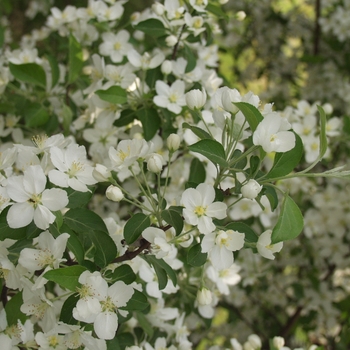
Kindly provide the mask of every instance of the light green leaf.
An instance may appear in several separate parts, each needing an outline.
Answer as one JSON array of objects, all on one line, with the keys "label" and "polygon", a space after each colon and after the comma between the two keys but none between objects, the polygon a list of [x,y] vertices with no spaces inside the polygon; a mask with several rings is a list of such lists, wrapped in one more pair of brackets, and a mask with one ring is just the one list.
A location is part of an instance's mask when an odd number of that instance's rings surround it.
[{"label": "light green leaf", "polygon": [[80,284],[78,280],[80,276],[86,269],[85,267],[78,265],[70,266],[58,269],[51,270],[45,273],[44,276],[45,278],[58,284],[63,288],[73,291],[76,291]]},{"label": "light green leaf", "polygon": [[103,100],[112,104],[123,104],[128,101],[127,100],[127,91],[119,86],[112,86],[106,90],[99,90],[95,91],[95,94],[99,96],[99,98]]},{"label": "light green leaf", "polygon": [[225,155],[225,151],[222,145],[218,142],[214,140],[204,139],[206,140],[201,140],[198,142],[187,147],[193,152],[199,153],[206,157],[212,162],[221,166],[222,167],[227,167],[227,164]]},{"label": "light green leaf", "polygon": [[273,244],[295,238],[300,234],[302,230],[304,225],[303,218],[302,214],[299,208],[296,204],[291,197],[286,194],[285,195],[281,208],[281,211],[276,225],[273,230],[271,239]]},{"label": "light green leaf", "polygon": [[183,220],[182,216],[179,214],[177,210],[172,209],[172,207],[168,208],[170,209],[164,210],[162,211],[161,216],[165,221],[175,229],[176,233],[176,235],[179,235],[182,231],[184,223]]},{"label": "light green leaf", "polygon": [[137,213],[131,217],[128,221],[124,227],[124,237],[128,245],[136,241],[143,231],[144,230],[151,225],[150,218],[146,215],[142,213]]},{"label": "light green leaf", "polygon": [[292,172],[294,168],[298,165],[302,157],[304,148],[302,141],[299,135],[295,134],[296,139],[296,143],[294,148],[287,152],[283,153],[276,153],[275,156],[273,165],[269,172],[266,176],[267,179],[271,179],[281,177],[287,175]]},{"label": "light green leaf", "polygon": [[46,74],[43,68],[37,64],[33,63],[28,63],[17,65],[10,63],[9,62],[9,66],[11,74],[17,79],[24,82],[29,83],[40,86],[44,88],[46,87]]},{"label": "light green leaf", "polygon": [[72,34],[70,34],[69,41],[69,64],[68,79],[68,83],[73,83],[79,76],[84,63],[83,57],[83,53],[82,48],[80,44]]},{"label": "light green leaf", "polygon": [[143,32],[155,38],[163,36],[167,34],[167,30],[164,26],[162,22],[156,19],[148,19],[146,20],[138,23],[135,27],[135,29]]},{"label": "light green leaf", "polygon": [[161,120],[156,110],[152,108],[147,108],[149,109],[142,109],[138,110],[136,114],[138,119],[141,121],[143,129],[144,135],[145,140],[148,141],[152,139],[159,129],[159,128],[161,124]]},{"label": "light green leaf", "polygon": [[216,16],[216,17],[221,18],[227,19],[229,18],[227,14],[222,9],[222,8],[215,4],[209,2],[206,8],[207,11],[210,12]]},{"label": "light green leaf", "polygon": [[258,125],[263,119],[263,117],[259,110],[254,106],[248,103],[244,102],[237,102],[235,103],[234,103],[241,111],[244,115],[252,131],[255,131]]},{"label": "light green leaf", "polygon": [[191,265],[192,266],[198,267],[204,265],[207,259],[207,253],[202,253],[201,249],[201,245],[198,243],[191,247],[189,251],[188,252],[187,259],[187,263]]}]

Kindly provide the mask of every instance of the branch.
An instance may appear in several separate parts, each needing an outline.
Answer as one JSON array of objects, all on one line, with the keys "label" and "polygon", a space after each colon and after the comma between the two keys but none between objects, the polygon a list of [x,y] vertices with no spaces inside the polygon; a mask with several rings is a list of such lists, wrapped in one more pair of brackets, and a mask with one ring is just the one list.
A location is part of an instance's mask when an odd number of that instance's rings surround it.
[{"label": "branch", "polygon": [[140,245],[139,248],[133,251],[131,251],[127,250],[123,255],[114,259],[113,263],[119,263],[125,261],[134,259],[135,257],[145,250],[147,250],[150,248],[151,244],[151,243],[146,240],[142,238],[140,241]]},{"label": "branch", "polygon": [[319,21],[321,10],[321,0],[316,0],[315,5],[315,19],[314,38],[314,43],[313,52],[314,56],[318,55],[319,51],[319,45],[321,33],[321,29],[320,26]]}]

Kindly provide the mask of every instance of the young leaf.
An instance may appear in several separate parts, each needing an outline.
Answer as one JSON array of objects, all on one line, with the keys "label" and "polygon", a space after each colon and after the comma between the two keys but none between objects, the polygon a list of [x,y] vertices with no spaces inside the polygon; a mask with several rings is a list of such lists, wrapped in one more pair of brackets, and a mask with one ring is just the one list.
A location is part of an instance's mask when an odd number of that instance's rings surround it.
[{"label": "young leaf", "polygon": [[211,135],[207,132],[199,127],[193,126],[185,122],[185,123],[182,124],[182,127],[186,129],[190,129],[193,133],[201,139],[212,139]]},{"label": "young leaf", "polygon": [[281,177],[287,175],[292,172],[292,171],[299,163],[302,157],[304,148],[302,141],[299,135],[295,134],[296,139],[296,143],[294,148],[287,152],[283,153],[276,153],[273,165],[269,172],[266,176],[267,179],[271,179]]},{"label": "young leaf", "polygon": [[85,267],[78,265],[70,266],[63,268],[51,270],[45,273],[44,276],[45,278],[58,284],[62,287],[69,290],[74,291],[78,290],[76,289],[80,284],[78,280],[80,276],[86,269]]},{"label": "young leaf", "polygon": [[10,63],[9,62],[9,66],[11,74],[17,79],[24,82],[33,84],[45,88],[46,86],[46,74],[43,68],[37,64],[33,63],[28,63],[17,65]]},{"label": "young leaf", "polygon": [[190,173],[189,177],[188,182],[191,182],[199,184],[205,182],[206,176],[206,171],[204,166],[202,162],[197,158],[193,158],[193,159],[190,166]]},{"label": "young leaf", "polygon": [[144,21],[139,22],[136,26],[135,24],[135,29],[143,32],[155,38],[163,36],[167,34],[167,30],[164,26],[162,22],[156,19],[151,18]]},{"label": "young leaf", "polygon": [[141,109],[136,112],[137,118],[141,121],[144,133],[144,137],[146,141],[147,141],[151,140],[156,133],[158,131],[161,124],[161,121],[157,111],[155,109],[151,108],[146,108],[148,109]]},{"label": "young leaf", "polygon": [[198,142],[187,147],[193,152],[199,153],[203,155],[209,159],[212,162],[221,166],[222,167],[227,167],[227,164],[225,155],[225,151],[222,145],[218,142],[214,140],[204,139],[206,140],[201,140]]},{"label": "young leaf", "polygon": [[182,231],[184,223],[182,217],[178,212],[177,210],[173,210],[171,206],[169,209],[165,210],[162,211],[161,216],[165,221],[175,229],[176,233],[176,235],[179,235]]},{"label": "young leaf", "polygon": [[103,100],[112,104],[124,104],[127,100],[127,95],[126,90],[122,88],[119,86],[112,86],[106,90],[99,90],[95,91],[95,94],[99,96],[99,98]]},{"label": "young leaf", "polygon": [[241,111],[244,115],[252,131],[255,131],[258,125],[263,119],[263,117],[259,110],[254,106],[248,103],[244,102],[237,102],[235,103],[234,103]]},{"label": "young leaf", "polygon": [[146,215],[142,213],[137,213],[131,217],[128,221],[124,227],[124,237],[128,245],[136,241],[143,231],[144,230],[151,225],[150,218]]},{"label": "young leaf", "polygon": [[73,83],[79,76],[79,75],[84,63],[83,57],[83,53],[82,48],[80,44],[72,34],[70,34],[69,41],[69,64],[68,81],[69,83]]},{"label": "young leaf", "polygon": [[291,197],[285,194],[284,200],[282,204],[281,211],[277,223],[274,228],[272,234],[271,239],[273,244],[283,241],[292,239],[298,236],[302,230],[304,225],[303,218],[302,214],[299,208],[296,204]]},{"label": "young leaf", "polygon": [[187,259],[187,263],[191,265],[192,266],[198,267],[204,265],[207,259],[207,253],[202,253],[201,249],[201,245],[198,243],[191,247],[189,251],[188,252]]}]

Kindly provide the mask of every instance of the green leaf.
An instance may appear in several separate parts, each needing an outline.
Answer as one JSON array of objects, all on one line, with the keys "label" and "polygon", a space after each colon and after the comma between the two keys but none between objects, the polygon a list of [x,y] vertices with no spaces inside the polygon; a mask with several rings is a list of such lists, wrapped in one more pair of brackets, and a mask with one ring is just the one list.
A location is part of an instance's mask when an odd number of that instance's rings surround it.
[{"label": "green leaf", "polygon": [[0,27],[0,50],[3,46],[5,37],[5,28],[1,26]]},{"label": "green leaf", "polygon": [[60,73],[59,66],[57,60],[54,56],[50,55],[48,55],[47,58],[49,62],[51,69],[51,88],[53,88],[58,82],[60,77]]},{"label": "green leaf", "polygon": [[194,126],[191,125],[185,122],[185,123],[182,124],[182,127],[186,129],[190,129],[193,133],[201,139],[213,139],[209,133],[202,129],[198,127]]},{"label": "green leaf", "polygon": [[117,249],[115,244],[112,238],[106,233],[102,231],[89,230],[85,232],[89,237],[93,243],[96,249],[94,256],[94,261],[96,265],[102,268],[106,267],[110,263],[114,260],[117,255]]},{"label": "green leaf", "polygon": [[322,159],[325,154],[327,150],[328,143],[326,134],[326,130],[327,118],[325,113],[322,107],[321,106],[317,106],[320,116],[320,152],[319,159]]},{"label": "green leaf", "polygon": [[27,107],[25,112],[24,112],[26,124],[27,127],[33,127],[33,128],[45,125],[48,121],[50,117],[50,116],[47,110],[44,106],[39,103],[34,102],[36,103],[32,103]]},{"label": "green leaf", "polygon": [[169,277],[175,286],[177,283],[177,276],[173,269],[162,259],[158,259],[154,256],[153,255],[149,255],[144,258],[154,267],[154,268],[158,278],[158,283],[160,291],[161,290],[165,288],[167,284],[168,277],[169,275]]},{"label": "green leaf", "polygon": [[132,123],[136,116],[136,111],[130,109],[126,109],[121,112],[120,118],[115,121],[114,122],[113,124],[118,127],[125,126],[131,123]]},{"label": "green leaf", "polygon": [[70,266],[58,269],[51,270],[45,273],[44,276],[45,278],[58,284],[64,288],[72,291],[76,291],[80,284],[78,280],[80,276],[86,269],[85,267],[78,265]]},{"label": "green leaf", "polygon": [[167,30],[164,26],[162,22],[156,19],[148,19],[146,20],[138,23],[135,27],[135,29],[143,32],[155,38],[163,36],[167,34]]},{"label": "green leaf", "polygon": [[248,103],[244,102],[237,102],[235,103],[234,103],[241,111],[244,115],[252,131],[255,131],[258,125],[263,119],[263,117],[259,110],[254,106]]},{"label": "green leaf", "polygon": [[83,57],[83,53],[82,48],[80,44],[72,34],[70,34],[69,41],[69,61],[68,82],[70,84],[76,81],[76,80],[79,76],[84,63]]},{"label": "green leaf", "polygon": [[227,167],[227,164],[225,155],[225,151],[222,145],[218,142],[214,140],[204,139],[206,140],[201,140],[198,142],[187,147],[193,152],[199,153],[203,155],[209,159],[212,162],[221,166],[222,167]]},{"label": "green leaf", "polygon": [[258,238],[258,236],[252,228],[246,224],[241,222],[232,222],[225,226],[226,229],[228,229],[240,232],[245,234],[245,241],[249,243],[253,243],[257,242]]},{"label": "green leaf", "polygon": [[216,17],[221,18],[227,19],[229,18],[227,14],[227,13],[224,12],[221,7],[217,6],[217,5],[212,3],[208,3],[207,7],[206,5],[206,9],[209,13],[210,12],[216,16]]},{"label": "green leaf", "polygon": [[136,312],[136,319],[137,319],[139,324],[144,331],[148,336],[150,338],[152,338],[154,333],[154,329],[152,325],[143,313],[138,312],[137,314]]},{"label": "green leaf", "polygon": [[206,176],[206,172],[205,168],[203,164],[198,158],[194,158],[191,163],[190,168],[190,173],[188,181],[191,182],[199,184],[205,182]]},{"label": "green leaf", "polygon": [[107,227],[101,217],[94,212],[84,208],[76,208],[68,210],[64,217],[64,221],[67,225],[69,227],[74,231],[78,233],[84,233],[91,230],[98,231],[102,231],[108,233]]},{"label": "green leaf", "polygon": [[62,124],[63,124],[64,133],[66,136],[70,135],[71,130],[70,130],[72,122],[73,117],[73,113],[71,109],[68,105],[64,104],[62,106],[61,114],[60,116],[63,120]]},{"label": "green leaf", "polygon": [[194,51],[187,45],[184,46],[185,52],[185,59],[187,60],[187,64],[185,69],[185,73],[191,72],[196,66],[197,61],[196,58],[193,53]]},{"label": "green leaf", "polygon": [[145,140],[148,141],[152,139],[159,129],[159,128],[161,124],[161,120],[158,114],[157,110],[153,109],[154,108],[151,108],[147,109],[141,109],[136,112],[137,118],[141,121],[143,129],[144,135]]},{"label": "green leaf", "polygon": [[281,211],[277,223],[274,228],[272,234],[271,239],[273,244],[287,240],[293,239],[299,235],[303,228],[304,223],[302,214],[299,208],[296,204],[291,197],[285,194],[284,200],[282,204]]},{"label": "green leaf", "polygon": [[93,194],[93,192],[83,192],[77,191],[71,188],[67,188],[65,189],[64,189],[67,193],[69,201],[67,207],[72,209],[84,206],[89,202]]},{"label": "green leaf", "polygon": [[165,221],[175,229],[176,233],[176,235],[179,235],[182,231],[184,224],[182,217],[178,212],[177,210],[173,210],[171,206],[169,209],[165,210],[162,211],[161,216]]},{"label": "green leaf", "polygon": [[142,213],[137,213],[131,217],[128,221],[124,227],[124,237],[128,245],[136,241],[143,231],[144,230],[151,225],[150,218],[146,215]]},{"label": "green leaf", "polygon": [[15,325],[17,325],[19,319],[23,325],[28,317],[25,314],[20,311],[20,307],[22,306],[23,302],[22,296],[22,292],[16,292],[18,293],[14,294],[6,304],[5,309],[8,326]]},{"label": "green leaf", "polygon": [[18,229],[10,228],[9,226],[6,218],[8,210],[11,208],[9,207],[11,206],[7,207],[1,212],[0,217],[0,240],[2,241],[6,239],[7,238],[12,238],[10,239],[18,240],[26,238],[26,233],[27,227],[17,228]]},{"label": "green leaf", "polygon": [[260,158],[257,156],[251,156],[249,161],[250,163],[250,175],[253,176],[257,171],[260,164]]},{"label": "green leaf", "polygon": [[59,321],[63,322],[67,324],[76,325],[79,321],[76,320],[73,316],[73,310],[77,303],[79,299],[80,299],[79,294],[75,293],[67,298],[64,303],[62,307],[60,316]]},{"label": "green leaf", "polygon": [[207,259],[207,253],[202,253],[201,249],[201,245],[198,243],[191,247],[189,251],[188,252],[187,259],[187,263],[191,265],[192,266],[198,267],[204,265]]},{"label": "green leaf", "polygon": [[103,100],[112,104],[123,104],[127,102],[127,94],[126,90],[119,86],[112,86],[106,90],[99,90],[95,91],[95,94],[99,96],[99,98]]},{"label": "green leaf", "polygon": [[271,186],[265,185],[263,195],[264,195],[268,198],[271,208],[272,212],[273,211],[277,208],[278,202],[278,197],[275,188]]},{"label": "green leaf", "polygon": [[30,83],[45,88],[46,86],[46,74],[44,70],[40,65],[33,63],[28,63],[17,65],[10,63],[9,62],[9,66],[11,74],[17,79],[23,82]]},{"label": "green leaf", "polygon": [[141,292],[135,289],[134,288],[134,292],[131,298],[125,307],[121,307],[121,309],[128,310],[140,311],[144,310],[149,307],[149,303],[146,296]]},{"label": "green leaf", "polygon": [[290,174],[293,170],[299,163],[302,157],[304,148],[301,138],[296,134],[294,132],[296,139],[296,143],[294,148],[287,152],[283,153],[276,153],[275,156],[273,165],[269,172],[266,176],[267,179],[271,179],[281,177]]},{"label": "green leaf", "polygon": [[105,277],[108,279],[109,283],[113,283],[120,280],[127,284],[130,284],[136,280],[136,276],[132,269],[129,265],[125,264],[116,268],[113,272],[109,271],[106,272]]}]

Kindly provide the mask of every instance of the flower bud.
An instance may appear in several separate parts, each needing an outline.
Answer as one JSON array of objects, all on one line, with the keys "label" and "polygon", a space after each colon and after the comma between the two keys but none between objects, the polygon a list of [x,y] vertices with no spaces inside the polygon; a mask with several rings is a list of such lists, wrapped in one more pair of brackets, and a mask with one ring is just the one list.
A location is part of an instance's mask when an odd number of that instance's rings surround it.
[{"label": "flower bud", "polygon": [[167,145],[168,149],[172,152],[174,152],[178,150],[180,145],[180,140],[181,142],[179,135],[173,133],[169,135],[167,139]]},{"label": "flower bud", "polygon": [[178,39],[175,35],[171,35],[167,37],[166,37],[165,41],[168,47],[174,47],[177,43]]},{"label": "flower bud", "polygon": [[163,164],[163,160],[162,156],[156,153],[154,153],[149,156],[147,163],[147,169],[152,172],[154,173],[158,173],[162,170]]},{"label": "flower bud", "polygon": [[273,342],[273,346],[277,349],[279,349],[283,347],[285,343],[285,342],[284,338],[279,336],[275,336],[272,341]]},{"label": "flower bud", "polygon": [[250,179],[246,184],[242,186],[241,191],[242,195],[244,198],[253,199],[257,197],[257,196],[260,192],[262,188],[262,187],[256,180],[252,179]]},{"label": "flower bud", "polygon": [[225,87],[222,92],[221,98],[221,102],[225,110],[231,112],[231,113],[235,113],[239,110],[238,109],[232,102],[240,102],[241,98],[240,94],[236,89],[232,89]]},{"label": "flower bud", "polygon": [[161,66],[161,72],[166,75],[169,75],[172,71],[172,62],[170,60],[167,60],[163,61],[163,62]]},{"label": "flower bud", "polygon": [[260,349],[262,345],[261,340],[259,336],[255,334],[252,334],[248,336],[248,341],[252,348],[256,350]]},{"label": "flower bud", "polygon": [[202,108],[206,101],[207,96],[205,91],[203,88],[202,91],[195,89],[186,93],[185,97],[186,99],[186,103],[189,108],[193,110]]},{"label": "flower bud", "polygon": [[164,13],[165,9],[164,5],[156,2],[152,6],[152,11],[159,16],[162,16]]},{"label": "flower bud", "polygon": [[197,295],[197,300],[200,306],[201,305],[210,305],[212,301],[212,295],[211,291],[206,288],[201,288],[203,289],[198,290]]},{"label": "flower bud", "polygon": [[101,164],[96,164],[95,168],[93,170],[92,174],[95,179],[99,182],[106,182],[112,176],[110,171],[109,171],[107,167]]},{"label": "flower bud", "polygon": [[106,193],[106,197],[110,200],[117,202],[121,201],[124,197],[123,193],[122,192],[119,187],[112,185],[111,185],[107,188]]}]

